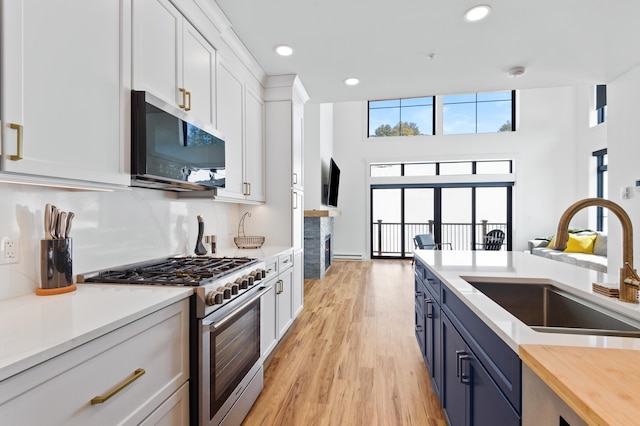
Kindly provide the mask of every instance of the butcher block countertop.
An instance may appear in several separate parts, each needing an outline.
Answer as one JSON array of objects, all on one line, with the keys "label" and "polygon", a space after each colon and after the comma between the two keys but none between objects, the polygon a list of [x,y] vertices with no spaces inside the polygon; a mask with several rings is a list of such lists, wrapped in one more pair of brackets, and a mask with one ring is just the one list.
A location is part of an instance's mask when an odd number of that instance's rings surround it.
[{"label": "butcher block countertop", "polygon": [[532,370],[588,424],[599,425],[631,425],[640,423],[640,405],[637,400],[640,393],[640,356],[637,350],[537,345],[521,345],[520,350],[520,358]]}]

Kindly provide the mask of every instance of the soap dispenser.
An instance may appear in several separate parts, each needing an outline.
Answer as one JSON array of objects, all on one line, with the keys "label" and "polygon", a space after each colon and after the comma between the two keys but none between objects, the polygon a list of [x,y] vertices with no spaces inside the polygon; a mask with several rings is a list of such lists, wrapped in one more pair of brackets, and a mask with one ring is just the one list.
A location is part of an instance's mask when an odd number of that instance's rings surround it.
[{"label": "soap dispenser", "polygon": [[194,253],[197,255],[206,255],[207,251],[202,241],[204,233],[204,223],[202,215],[197,215],[198,227],[198,234],[195,248]]}]

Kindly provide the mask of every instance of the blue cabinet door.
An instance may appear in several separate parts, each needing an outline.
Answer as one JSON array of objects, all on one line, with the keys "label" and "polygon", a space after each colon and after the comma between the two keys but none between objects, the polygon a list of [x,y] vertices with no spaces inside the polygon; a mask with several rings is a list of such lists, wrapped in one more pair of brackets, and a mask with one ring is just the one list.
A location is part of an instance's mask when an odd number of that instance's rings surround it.
[{"label": "blue cabinet door", "polygon": [[423,284],[416,274],[415,281],[415,334],[421,352],[426,363],[427,361],[425,355],[425,317],[423,309],[424,309],[424,299]]},{"label": "blue cabinet door", "polygon": [[425,359],[432,381],[434,390],[439,397],[441,396],[441,384],[442,380],[441,373],[441,361],[442,357],[441,350],[441,312],[440,307],[426,291],[425,294],[424,312],[425,320]]},{"label": "blue cabinet door", "polygon": [[470,357],[462,360],[462,369],[470,378],[470,407],[471,425],[476,426],[519,426],[521,421],[520,417],[509,402],[485,369],[471,352]]},{"label": "blue cabinet door", "polygon": [[[442,384],[441,399],[443,410],[448,421],[451,426],[465,426],[470,425],[469,405],[470,399],[470,387],[467,381],[468,376],[465,376],[462,370],[464,357],[468,349],[463,339],[445,315],[441,317],[442,343],[442,375],[443,379]],[[466,369],[468,375],[470,368]]]}]

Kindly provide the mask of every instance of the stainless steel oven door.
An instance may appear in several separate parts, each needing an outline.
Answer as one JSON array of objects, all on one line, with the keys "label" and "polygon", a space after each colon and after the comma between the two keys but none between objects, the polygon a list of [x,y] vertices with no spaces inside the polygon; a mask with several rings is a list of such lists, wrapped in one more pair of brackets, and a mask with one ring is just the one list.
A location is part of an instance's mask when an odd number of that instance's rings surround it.
[{"label": "stainless steel oven door", "polygon": [[[272,288],[270,286],[261,288],[247,300],[215,312],[200,321],[200,333],[201,339],[199,367],[200,390],[199,395],[200,424],[209,425],[230,424],[240,424],[262,389],[262,366],[260,358],[260,297]],[[240,420],[231,421],[227,418]]]}]

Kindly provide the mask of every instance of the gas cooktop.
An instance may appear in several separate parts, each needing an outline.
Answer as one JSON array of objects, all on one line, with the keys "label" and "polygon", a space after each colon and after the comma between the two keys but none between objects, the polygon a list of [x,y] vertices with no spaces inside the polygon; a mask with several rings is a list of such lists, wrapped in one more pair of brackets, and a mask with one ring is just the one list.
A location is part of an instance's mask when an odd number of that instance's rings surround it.
[{"label": "gas cooktop", "polygon": [[146,262],[133,264],[82,275],[78,275],[78,282],[94,282],[116,284],[137,284],[183,286],[190,286],[194,287],[201,286],[258,262],[257,259],[242,257],[211,257],[202,256],[198,257],[173,257]]}]

